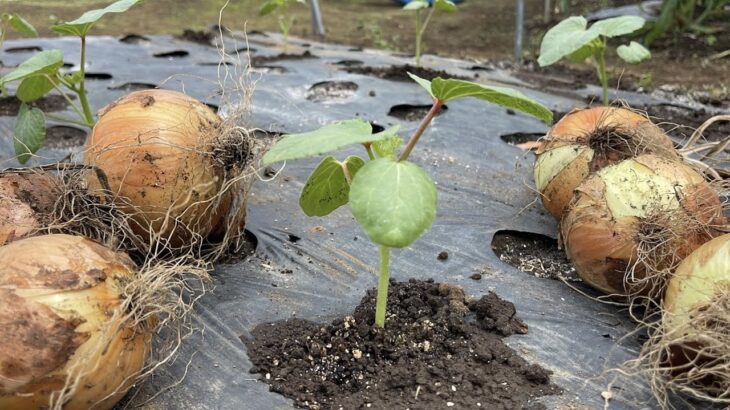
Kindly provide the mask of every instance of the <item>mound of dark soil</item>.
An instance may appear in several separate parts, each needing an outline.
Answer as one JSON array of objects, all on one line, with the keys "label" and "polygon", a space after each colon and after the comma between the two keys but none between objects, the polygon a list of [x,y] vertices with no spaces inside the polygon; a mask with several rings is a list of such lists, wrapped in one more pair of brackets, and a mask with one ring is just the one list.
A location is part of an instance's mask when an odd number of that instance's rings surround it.
[{"label": "mound of dark soil", "polygon": [[468,302],[459,287],[431,282],[411,280],[407,283],[391,282],[387,320],[385,330],[373,327],[376,290],[370,289],[352,315],[336,319],[327,325],[298,319],[259,325],[252,331],[252,339],[244,341],[253,364],[252,373],[259,373],[272,390],[293,399],[297,406],[313,409],[393,409],[476,408],[495,409],[544,408],[533,401],[534,397],[559,393],[560,389],[550,383],[548,370],[526,361],[502,342],[502,336],[527,332],[527,326],[516,317],[514,305],[491,293],[476,301]]},{"label": "mound of dark soil", "polygon": [[415,65],[402,65],[382,67],[364,66],[344,66],[343,69],[350,73],[360,74],[372,76],[383,79],[394,81],[409,82],[413,81],[407,73],[411,73],[417,76],[428,80],[432,80],[438,77],[455,79],[470,80],[469,78],[453,75],[445,71],[416,66]]}]

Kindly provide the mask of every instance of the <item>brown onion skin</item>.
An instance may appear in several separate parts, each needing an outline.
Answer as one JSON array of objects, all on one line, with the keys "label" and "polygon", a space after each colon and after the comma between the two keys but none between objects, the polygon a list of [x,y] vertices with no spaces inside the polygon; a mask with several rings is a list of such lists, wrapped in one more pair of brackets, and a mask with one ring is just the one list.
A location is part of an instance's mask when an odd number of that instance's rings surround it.
[{"label": "brown onion skin", "polygon": [[[123,210],[133,215],[135,232],[147,238],[150,230],[169,239],[172,246],[179,246],[191,240],[190,232],[169,219],[165,222],[167,212],[196,234],[204,238],[224,225],[234,196],[229,190],[219,201],[211,202],[221,190],[225,173],[223,166],[208,155],[218,138],[221,120],[208,106],[182,93],[165,90],[145,90],[131,93],[103,109],[87,143],[86,163],[100,168],[107,175],[110,190],[116,195],[117,203]],[[91,174],[88,185],[93,189],[102,188],[97,178]]]},{"label": "brown onion skin", "polygon": [[0,246],[15,240],[23,238],[36,232],[45,226],[53,211],[55,202],[60,195],[58,180],[50,174],[41,172],[6,172],[0,174]]},{"label": "brown onion skin", "polygon": [[[606,183],[597,173],[586,179],[576,190],[568,211],[561,221],[561,237],[567,254],[582,279],[591,286],[607,294],[623,295],[641,293],[648,289],[633,289],[623,281],[628,268],[638,261],[638,236],[642,218],[632,216],[614,217],[605,200]],[[720,233],[711,228],[725,224],[720,200],[717,194],[701,175],[683,163],[651,155],[643,155],[632,160],[651,168],[657,174],[670,177],[682,191],[677,217],[686,219],[692,218],[709,228],[702,232],[697,232],[679,224],[671,228],[679,230],[678,240],[673,243],[675,255],[681,259]],[[640,267],[635,272],[638,279],[644,278],[646,274]],[[661,269],[666,267],[660,265],[653,268]]]},{"label": "brown onion skin", "polygon": [[135,328],[125,326],[114,312],[120,308],[121,299],[120,292],[121,286],[132,277],[134,266],[126,255],[114,252],[88,239],[69,235],[56,234],[28,238],[16,241],[0,248],[0,324],[5,335],[0,341],[0,409],[44,409],[49,405],[51,395],[64,387],[67,375],[74,364],[80,363],[83,374],[77,389],[70,400],[64,404],[63,410],[110,409],[131,387],[144,364],[149,350],[150,335]]},{"label": "brown onion skin", "polygon": [[[670,138],[648,118],[628,109],[603,106],[583,109],[575,109],[560,119],[540,142],[536,152],[538,157],[553,149],[570,145],[585,146],[589,144],[589,138],[599,127],[624,130],[642,138],[641,145],[641,154],[653,154],[669,158],[679,159]],[[593,156],[592,159],[585,151],[569,165],[551,179],[541,193],[542,200],[546,210],[558,220],[562,218],[573,195],[573,191],[588,175],[609,165],[619,162],[625,158],[610,154],[604,157]]]}]

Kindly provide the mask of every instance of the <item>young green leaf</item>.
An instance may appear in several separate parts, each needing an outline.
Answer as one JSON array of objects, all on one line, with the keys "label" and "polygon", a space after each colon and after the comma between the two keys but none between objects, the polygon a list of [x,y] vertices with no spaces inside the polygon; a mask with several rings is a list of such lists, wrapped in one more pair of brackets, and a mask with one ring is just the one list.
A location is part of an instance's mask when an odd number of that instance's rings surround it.
[{"label": "young green leaf", "polygon": [[332,155],[324,158],[308,178],[300,196],[300,206],[307,216],[326,216],[341,206],[348,203],[350,188],[350,184],[345,175],[343,167],[347,167],[350,179],[354,178],[359,169],[366,164],[362,159],[356,156],[349,156],[343,162],[337,161]]},{"label": "young green leaf", "polygon": [[410,79],[412,79],[429,93],[433,98],[437,98],[434,94],[432,90],[432,86],[431,81],[421,78],[409,72],[406,73],[412,78]]},{"label": "young green leaf", "polygon": [[429,2],[425,0],[412,0],[403,7],[403,10],[417,10],[429,8]]},{"label": "young green leaf", "polygon": [[28,103],[32,102],[42,97],[54,88],[54,83],[46,76],[27,77],[21,82],[15,94],[18,99],[23,102]]},{"label": "young green leaf", "polygon": [[102,9],[91,10],[86,12],[75,20],[57,25],[52,26],[51,29],[59,34],[68,35],[73,35],[81,37],[86,36],[88,32],[99,19],[108,13],[119,13],[124,12],[143,0],[119,0]]},{"label": "young green leaf", "polygon": [[395,159],[396,155],[395,151],[403,145],[404,141],[399,137],[394,137],[383,140],[373,142],[372,147],[376,154],[381,158],[388,158]]},{"label": "young green leaf", "polygon": [[614,37],[632,33],[643,27],[645,23],[645,19],[638,16],[620,16],[599,21],[593,24],[588,30],[607,37]]},{"label": "young green leaf", "polygon": [[651,58],[651,52],[642,45],[632,40],[629,45],[622,45],[617,48],[617,53],[621,59],[630,64],[638,64]]},{"label": "young green leaf", "polygon": [[19,65],[16,69],[0,78],[0,85],[11,81],[22,80],[30,77],[46,75],[54,75],[63,64],[63,56],[61,50],[46,50],[38,53]]},{"label": "young green leaf", "polygon": [[17,14],[15,13],[3,13],[2,19],[9,22],[10,26],[16,31],[24,35],[34,37],[38,37],[38,33],[32,24]]},{"label": "young green leaf", "polygon": [[388,129],[376,134],[372,134],[372,126],[367,122],[360,120],[347,120],[339,123],[328,125],[314,131],[298,134],[286,135],[273,146],[263,157],[262,164],[267,165],[277,162],[321,155],[341,148],[351,144],[370,142],[381,140],[393,137],[397,131],[398,127]]},{"label": "young green leaf", "polygon": [[459,98],[468,97],[473,97],[505,107],[517,110],[533,116],[549,124],[552,123],[553,115],[551,111],[541,104],[531,99],[520,92],[509,88],[489,86],[462,80],[436,78],[431,82],[409,73],[410,76],[430,92],[433,97],[444,102],[448,102]]},{"label": "young green leaf", "polygon": [[540,66],[545,66],[553,64],[563,58],[572,54],[591,42],[601,34],[597,31],[586,30],[587,24],[586,19],[580,16],[573,16],[562,21],[548,31],[542,40],[538,62]]},{"label": "young green leaf", "polygon": [[15,137],[14,142],[14,146],[18,161],[23,164],[41,147],[45,138],[45,125],[46,123],[45,116],[41,110],[37,108],[32,108],[24,103],[22,103],[16,121],[14,132]]},{"label": "young green leaf", "polygon": [[350,204],[353,215],[373,242],[389,247],[402,248],[411,244],[430,228],[436,215],[437,203],[437,192],[434,183],[424,170],[412,163],[405,161],[395,161],[384,158],[370,161],[357,173],[350,188]]},{"label": "young green leaf", "polygon": [[263,4],[259,10],[259,15],[261,16],[265,16],[269,14],[281,6],[282,6],[283,2],[280,0],[269,0]]},{"label": "young green leaf", "polygon": [[435,0],[434,2],[434,6],[437,10],[450,13],[457,11],[457,7],[456,4],[449,0]]},{"label": "young green leaf", "polygon": [[569,60],[575,63],[584,63],[586,59],[590,58],[595,53],[596,47],[594,44],[595,40],[594,40],[567,56]]}]

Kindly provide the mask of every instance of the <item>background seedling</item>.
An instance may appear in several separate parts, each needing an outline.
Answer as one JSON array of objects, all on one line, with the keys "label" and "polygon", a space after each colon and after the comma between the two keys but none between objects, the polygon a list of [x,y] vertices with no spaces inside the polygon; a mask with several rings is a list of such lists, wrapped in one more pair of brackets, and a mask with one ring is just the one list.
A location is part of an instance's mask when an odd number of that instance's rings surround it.
[{"label": "background seedling", "polygon": [[277,12],[279,26],[284,37],[284,50],[288,50],[288,39],[290,30],[295,21],[294,17],[289,15],[288,11],[289,5],[298,3],[306,6],[306,0],[267,0],[261,7],[259,11],[259,16],[265,16],[275,11]]},{"label": "background seedling", "polygon": [[[422,38],[435,11],[437,10],[450,13],[457,11],[457,7],[451,0],[433,0],[433,7],[430,6],[429,0],[413,0],[403,7],[404,10],[408,10],[415,11],[416,21],[415,55],[416,65],[420,67],[420,60],[422,52]],[[425,19],[423,21],[422,10],[423,10],[431,7]]]},{"label": "background seedling", "polygon": [[372,135],[372,126],[363,120],[351,120],[323,127],[315,131],[288,135],[276,143],[263,159],[263,165],[326,154],[352,144],[362,144],[367,154],[367,160],[355,155],[340,161],[333,156],[326,156],[308,178],[300,197],[300,206],[307,216],[325,216],[349,202],[352,214],[371,240],[379,246],[380,254],[379,275],[375,321],[377,327],[384,328],[389,278],[390,249],[408,247],[429,229],[435,217],[437,208],[437,192],[433,181],[421,167],[409,161],[408,157],[431,122],[445,103],[464,97],[473,97],[532,115],[547,123],[552,123],[552,111],[517,91],[500,87],[492,87],[460,80],[437,78],[430,82],[411,74],[412,78],[433,97],[433,105],[399,154],[398,150],[403,144],[396,126]]},{"label": "background seedling", "polygon": [[[538,62],[541,67],[551,65],[564,58],[577,63],[584,63],[586,59],[591,58],[596,68],[598,77],[603,89],[603,104],[609,105],[608,90],[608,75],[606,70],[605,53],[608,38],[620,36],[632,33],[642,28],[646,22],[643,18],[636,16],[625,16],[607,19],[595,23],[588,29],[586,18],[579,16],[572,16],[562,21],[547,32],[541,44]],[[631,41],[628,45],[621,45],[616,50],[619,57],[624,61],[631,64],[638,64],[652,57],[649,50],[635,41]]]},{"label": "background seedling", "polygon": [[[92,128],[95,122],[95,118],[89,105],[85,89],[86,43],[86,37],[89,31],[98,20],[107,13],[119,13],[125,11],[142,0],[120,0],[104,8],[86,12],[76,20],[52,26],[52,30],[59,34],[79,37],[81,43],[79,67],[77,71],[66,73],[59,71],[63,64],[63,53],[59,50],[47,50],[38,53],[19,65],[16,69],[0,78],[0,88],[11,82],[20,82],[14,95],[21,101],[14,131],[14,142],[15,152],[19,162],[24,164],[44,143],[46,131],[46,117],[69,123]],[[59,92],[78,115],[79,120],[47,114],[30,104],[48,94],[52,90]],[[17,26],[28,32],[30,25],[16,17],[9,20],[12,26],[14,20]],[[67,91],[77,94],[80,106],[73,102]]]}]

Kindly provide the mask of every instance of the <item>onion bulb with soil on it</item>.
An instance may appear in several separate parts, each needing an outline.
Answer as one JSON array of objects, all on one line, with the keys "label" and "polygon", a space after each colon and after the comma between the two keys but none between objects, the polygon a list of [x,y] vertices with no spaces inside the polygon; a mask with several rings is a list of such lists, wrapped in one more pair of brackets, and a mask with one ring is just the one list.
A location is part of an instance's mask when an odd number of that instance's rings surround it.
[{"label": "onion bulb with soil on it", "polygon": [[730,406],[730,234],[716,238],[700,247],[687,257],[679,266],[668,284],[663,303],[663,316],[654,333],[642,350],[640,362],[648,366],[653,389],[659,402],[666,403],[667,392],[681,393],[689,396]]},{"label": "onion bulb with soil on it", "polygon": [[609,107],[597,107],[585,109],[576,109],[566,115],[554,125],[545,137],[539,143],[534,170],[536,186],[545,207],[559,221],[566,212],[574,190],[589,175],[609,165],[644,154],[652,154],[673,159],[680,159],[669,137],[647,117],[628,109]]},{"label": "onion bulb with soil on it", "polygon": [[720,198],[711,185],[697,172],[686,164],[651,155],[643,155],[604,168],[588,178],[576,189],[574,198],[561,222],[561,236],[567,254],[581,278],[591,286],[608,294],[627,296],[660,296],[665,286],[664,278],[691,252],[720,233],[718,229],[726,223]]},{"label": "onion bulb with soil on it", "polygon": [[245,218],[246,199],[253,177],[242,172],[256,162],[253,141],[243,129],[235,124],[236,116],[224,121],[206,105],[195,99],[179,92],[155,89],[135,92],[121,98],[103,109],[87,143],[86,164],[100,168],[106,176],[108,186],[103,186],[92,172],[87,182],[92,189],[107,189],[117,206],[132,217],[134,231],[150,244],[159,242],[172,248],[193,248],[207,239],[226,243],[242,235]]},{"label": "onion bulb with soil on it", "polygon": [[0,409],[109,409],[122,397],[137,379],[145,363],[150,347],[150,332],[143,323],[128,322],[123,288],[134,278],[134,265],[125,254],[115,252],[83,237],[58,234],[32,237],[13,242],[0,248],[0,326],[3,330],[3,337],[0,341]]},{"label": "onion bulb with soil on it", "polygon": [[0,245],[31,235],[46,227],[50,219],[56,200],[60,194],[59,187],[59,182],[56,177],[51,174],[41,171],[30,171],[26,172],[6,172],[0,173]]}]

